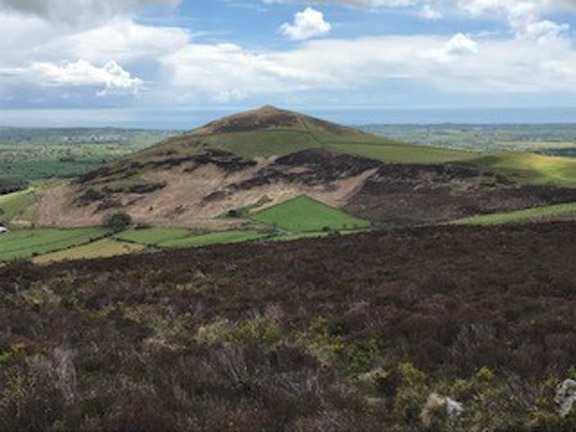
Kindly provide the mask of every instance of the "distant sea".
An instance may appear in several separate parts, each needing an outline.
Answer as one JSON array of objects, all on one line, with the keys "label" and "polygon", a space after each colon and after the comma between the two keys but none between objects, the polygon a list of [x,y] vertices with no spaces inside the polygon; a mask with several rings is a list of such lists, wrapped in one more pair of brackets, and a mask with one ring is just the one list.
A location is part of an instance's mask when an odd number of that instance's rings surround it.
[{"label": "distant sea", "polygon": [[[354,125],[383,124],[441,124],[445,123],[462,124],[531,124],[576,123],[576,107],[564,108],[499,108],[495,109],[483,108],[428,108],[416,109],[360,107],[338,108],[309,108],[296,106],[287,108],[343,124]],[[97,127],[106,126],[130,128],[169,129],[189,129],[226,115],[249,109],[254,107],[236,107],[205,109],[196,107],[171,109],[161,108],[155,109],[115,109],[37,110],[0,110],[0,126],[27,127]]]}]

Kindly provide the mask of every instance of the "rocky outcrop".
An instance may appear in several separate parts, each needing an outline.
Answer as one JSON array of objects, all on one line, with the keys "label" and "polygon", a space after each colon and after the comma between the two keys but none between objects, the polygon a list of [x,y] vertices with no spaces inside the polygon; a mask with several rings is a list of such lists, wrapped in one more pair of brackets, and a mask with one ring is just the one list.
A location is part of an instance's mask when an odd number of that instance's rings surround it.
[{"label": "rocky outcrop", "polygon": [[431,393],[428,398],[426,403],[421,412],[421,419],[423,424],[427,429],[436,430],[444,430],[451,431],[455,429],[458,418],[463,414],[464,408],[462,404],[450,398],[451,397],[442,396],[436,393]]},{"label": "rocky outcrop", "polygon": [[559,411],[560,416],[565,417],[569,415],[573,411],[576,400],[576,380],[571,379],[567,379],[558,386],[556,393],[555,401],[559,407]]}]

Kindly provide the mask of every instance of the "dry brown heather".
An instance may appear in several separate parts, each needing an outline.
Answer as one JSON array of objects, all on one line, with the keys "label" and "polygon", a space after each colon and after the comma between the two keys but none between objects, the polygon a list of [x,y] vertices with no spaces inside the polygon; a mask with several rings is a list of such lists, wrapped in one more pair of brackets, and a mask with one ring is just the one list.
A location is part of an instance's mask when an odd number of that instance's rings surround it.
[{"label": "dry brown heather", "polygon": [[[496,228],[454,227],[411,229],[279,244],[222,246],[39,267],[17,262],[0,270],[0,423],[5,431],[406,431],[435,430],[472,431],[576,431],[576,415],[560,418],[553,400],[555,384],[570,376],[576,377],[576,287],[575,262],[576,226],[573,222]],[[425,402],[433,391],[463,403],[465,413],[447,428],[445,416]]]}]

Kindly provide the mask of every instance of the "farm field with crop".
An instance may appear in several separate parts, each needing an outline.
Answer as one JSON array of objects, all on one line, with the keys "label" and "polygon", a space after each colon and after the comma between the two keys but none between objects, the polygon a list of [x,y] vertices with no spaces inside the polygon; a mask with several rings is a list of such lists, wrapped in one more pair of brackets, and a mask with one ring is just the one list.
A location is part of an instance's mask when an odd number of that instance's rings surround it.
[{"label": "farm field with crop", "polygon": [[47,264],[55,262],[88,259],[105,258],[134,253],[142,251],[146,249],[145,245],[134,243],[123,242],[108,238],[95,241],[86,245],[78,246],[56,252],[50,253],[36,257],[32,261],[38,264]]}]

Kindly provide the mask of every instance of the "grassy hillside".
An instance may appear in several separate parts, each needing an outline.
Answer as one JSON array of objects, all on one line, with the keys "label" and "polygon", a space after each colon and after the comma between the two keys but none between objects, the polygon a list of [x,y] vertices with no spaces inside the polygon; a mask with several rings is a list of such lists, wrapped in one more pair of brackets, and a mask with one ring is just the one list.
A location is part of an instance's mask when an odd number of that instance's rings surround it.
[{"label": "grassy hillside", "polygon": [[476,153],[414,146],[362,132],[358,130],[334,124],[293,112],[266,107],[259,110],[243,113],[216,121],[186,134],[176,136],[145,150],[132,155],[112,165],[114,174],[107,174],[111,181],[126,183],[126,176],[121,175],[129,171],[136,177],[162,166],[171,166],[184,164],[192,156],[208,149],[223,150],[248,159],[286,155],[307,149],[324,148],[355,154],[393,163],[441,163],[477,157]]},{"label": "grassy hillside", "polygon": [[61,250],[75,246],[89,243],[108,234],[107,230],[100,228],[86,228],[82,229],[59,230],[55,229],[39,229],[14,231],[0,236],[0,261],[24,258],[29,258],[33,256]]},{"label": "grassy hillside", "polygon": [[370,227],[370,222],[349,215],[341,210],[330,207],[322,203],[303,195],[294,199],[279,204],[252,215],[251,218],[261,223],[272,226],[295,232],[319,232],[326,228],[335,230],[348,229],[366,229]]},{"label": "grassy hillside", "polygon": [[576,187],[576,158],[571,158],[555,157],[525,153],[498,153],[481,157],[470,162],[484,170],[503,174],[525,183],[548,184],[555,184],[568,187]]},{"label": "grassy hillside", "polygon": [[320,142],[312,135],[305,131],[297,131],[283,130],[267,131],[261,131],[239,132],[235,133],[216,135],[205,138],[205,142],[216,148],[228,151],[247,158],[262,157],[281,156],[310,148],[323,147],[324,143]]},{"label": "grassy hillside", "polygon": [[25,190],[27,191],[16,192],[16,193],[0,196],[0,221],[4,223],[9,224],[14,219],[21,214],[36,200],[35,190]]},{"label": "grassy hillside", "polygon": [[427,147],[413,146],[405,144],[396,144],[378,143],[377,142],[368,144],[360,143],[329,143],[330,147],[338,151],[353,154],[390,163],[415,164],[441,164],[449,162],[453,162],[473,160],[478,157],[478,153],[465,151]]},{"label": "grassy hillside", "polygon": [[534,208],[511,212],[474,216],[461,219],[453,222],[453,224],[462,225],[497,225],[510,223],[533,222],[558,219],[572,219],[576,220],[576,203],[563,204]]},{"label": "grassy hillside", "polygon": [[202,138],[202,142],[237,154],[247,158],[276,156],[280,156],[311,148],[328,148],[346,153],[354,154],[392,163],[441,163],[471,159],[477,157],[477,153],[473,152],[415,146],[366,133],[295,113],[297,124],[289,129],[276,128],[269,130],[262,130],[211,135]]}]

